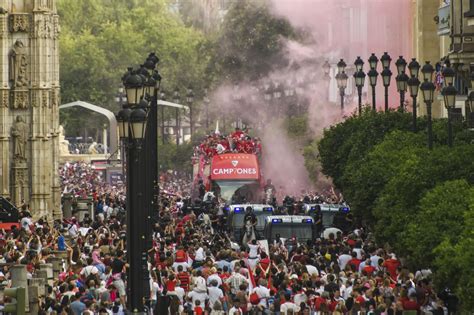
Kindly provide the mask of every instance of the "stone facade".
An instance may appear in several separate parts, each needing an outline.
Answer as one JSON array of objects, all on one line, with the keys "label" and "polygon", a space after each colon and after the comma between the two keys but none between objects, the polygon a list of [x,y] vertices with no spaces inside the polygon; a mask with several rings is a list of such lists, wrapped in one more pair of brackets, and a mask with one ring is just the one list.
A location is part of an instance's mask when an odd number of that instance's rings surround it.
[{"label": "stone facade", "polygon": [[59,98],[60,94],[59,77],[59,43],[58,38],[60,31],[56,5],[56,0],[0,0],[0,94],[0,195],[12,198],[13,202],[18,205],[23,201],[30,205],[32,213],[35,217],[46,216],[50,218],[61,218],[60,201],[60,185],[58,173],[59,153]]}]

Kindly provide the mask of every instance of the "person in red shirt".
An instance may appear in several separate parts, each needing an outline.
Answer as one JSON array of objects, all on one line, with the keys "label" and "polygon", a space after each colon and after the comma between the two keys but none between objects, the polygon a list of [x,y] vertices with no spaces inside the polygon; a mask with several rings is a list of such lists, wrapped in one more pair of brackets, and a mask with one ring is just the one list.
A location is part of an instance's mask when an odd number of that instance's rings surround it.
[{"label": "person in red shirt", "polygon": [[234,138],[240,139],[241,136],[245,134],[244,133],[241,129],[237,127],[234,132],[233,131],[231,135],[233,139]]},{"label": "person in red shirt", "polygon": [[385,260],[382,266],[386,268],[390,275],[393,280],[396,280],[397,278],[397,270],[400,265],[400,263],[396,258],[395,254],[391,254],[390,258]]},{"label": "person in red shirt", "polygon": [[179,284],[181,288],[182,288],[187,292],[189,291],[190,277],[189,273],[184,271],[184,270],[183,266],[179,265],[177,269],[178,270],[177,279],[179,280]]},{"label": "person in red shirt", "polygon": [[401,301],[404,310],[414,310],[418,311],[420,310],[420,306],[418,304],[416,300],[416,293],[413,293],[408,297],[405,296],[400,298],[400,303]]},{"label": "person in red shirt", "polygon": [[174,274],[170,274],[168,277],[168,281],[167,279],[165,286],[166,285],[167,294],[170,295],[175,294],[175,290],[177,282],[176,278]]},{"label": "person in red shirt", "polygon": [[350,266],[353,271],[357,272],[359,270],[359,266],[361,262],[362,261],[357,258],[357,254],[356,252],[352,252],[352,259],[348,261],[347,265]]},{"label": "person in red shirt", "polygon": [[369,276],[373,275],[376,270],[376,268],[371,265],[371,261],[367,259],[366,264],[362,270],[364,272],[365,272],[367,276]]}]

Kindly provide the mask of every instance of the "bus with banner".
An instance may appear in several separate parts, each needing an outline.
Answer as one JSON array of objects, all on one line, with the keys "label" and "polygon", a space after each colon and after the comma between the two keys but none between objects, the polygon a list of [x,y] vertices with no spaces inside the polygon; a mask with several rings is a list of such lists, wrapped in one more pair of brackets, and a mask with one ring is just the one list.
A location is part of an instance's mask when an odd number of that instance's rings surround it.
[{"label": "bus with banner", "polygon": [[261,202],[262,196],[261,182],[262,184],[261,172],[258,159],[255,154],[237,153],[218,154],[213,156],[209,163],[195,167],[195,179],[202,180],[204,185],[206,185],[206,189],[211,191],[222,200],[228,204],[234,204],[257,203]]}]

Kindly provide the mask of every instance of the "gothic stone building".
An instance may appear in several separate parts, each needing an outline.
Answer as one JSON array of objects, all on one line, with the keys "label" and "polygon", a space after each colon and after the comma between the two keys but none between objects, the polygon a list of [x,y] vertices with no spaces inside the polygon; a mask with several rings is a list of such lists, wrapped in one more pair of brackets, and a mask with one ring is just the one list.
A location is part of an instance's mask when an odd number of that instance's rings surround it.
[{"label": "gothic stone building", "polygon": [[60,204],[60,184],[58,175],[59,147],[58,143],[59,129],[59,59],[58,36],[60,31],[56,6],[56,0],[0,0],[0,70],[0,196],[11,198],[13,203],[17,205],[24,203],[29,204],[34,218],[47,215],[49,219],[61,217]]}]

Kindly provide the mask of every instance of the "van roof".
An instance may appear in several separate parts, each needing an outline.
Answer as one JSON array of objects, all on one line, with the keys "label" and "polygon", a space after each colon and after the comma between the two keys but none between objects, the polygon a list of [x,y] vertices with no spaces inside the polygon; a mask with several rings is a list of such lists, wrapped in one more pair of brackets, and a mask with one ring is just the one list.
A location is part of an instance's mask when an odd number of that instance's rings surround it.
[{"label": "van roof", "polygon": [[339,208],[344,208],[349,209],[345,212],[348,212],[350,209],[350,207],[346,205],[340,204],[318,204],[314,203],[316,204],[306,204],[304,205],[304,209],[307,211],[311,209],[311,207],[318,206],[320,206],[321,211],[328,212],[337,212],[341,209]]},{"label": "van roof", "polygon": [[306,222],[310,222],[314,223],[314,219],[310,216],[292,215],[278,215],[274,216],[267,216],[265,219],[268,224],[274,220],[281,220],[282,223],[300,223],[304,221]]},{"label": "van roof", "polygon": [[239,210],[240,211],[245,212],[246,208],[248,207],[252,207],[252,210],[255,212],[272,211],[274,210],[273,206],[264,204],[235,204],[237,205],[232,205],[230,206],[230,210],[231,212],[235,212],[235,210]]}]

